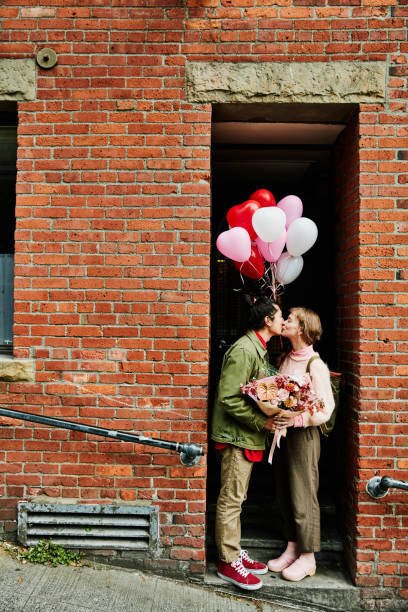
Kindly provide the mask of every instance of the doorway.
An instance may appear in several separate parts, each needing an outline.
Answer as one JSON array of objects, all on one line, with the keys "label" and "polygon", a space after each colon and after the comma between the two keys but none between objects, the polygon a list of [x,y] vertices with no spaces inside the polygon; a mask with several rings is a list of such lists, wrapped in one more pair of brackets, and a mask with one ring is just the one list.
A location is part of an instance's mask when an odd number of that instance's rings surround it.
[{"label": "doorway", "polygon": [[2,197],[2,221],[0,225],[0,348],[1,354],[12,354],[13,346],[14,283],[14,252],[15,248],[14,239],[16,222],[15,217],[16,189],[17,130],[17,113],[16,104],[5,102],[0,102],[0,186]]},{"label": "doorway", "polygon": [[[299,196],[304,204],[303,216],[311,218],[318,227],[319,234],[315,246],[304,255],[304,268],[298,279],[285,287],[281,297],[282,309],[286,315],[289,306],[302,305],[317,311],[322,319],[324,333],[317,350],[332,370],[337,370],[335,274],[336,261],[335,162],[336,142],[355,110],[354,105],[314,104],[221,104],[213,106],[212,127],[212,195],[211,340],[209,407],[210,423],[212,407],[223,356],[228,347],[245,331],[242,292],[259,290],[259,282],[240,276],[231,262],[220,254],[215,247],[216,237],[227,228],[226,215],[229,208],[246,200],[256,189],[265,188],[271,190],[277,201],[290,194]],[[243,513],[242,534],[244,545],[262,541],[279,545],[280,531],[271,467],[265,462],[255,465]],[[340,469],[341,427],[327,440],[322,440],[319,498],[322,510],[322,549],[324,537],[333,543],[339,540],[342,529],[338,508],[339,482],[343,478]],[[214,555],[213,537],[215,506],[219,488],[219,466],[214,448],[210,443],[208,478],[208,558]],[[280,342],[273,340],[269,350],[272,363],[282,349]]]}]

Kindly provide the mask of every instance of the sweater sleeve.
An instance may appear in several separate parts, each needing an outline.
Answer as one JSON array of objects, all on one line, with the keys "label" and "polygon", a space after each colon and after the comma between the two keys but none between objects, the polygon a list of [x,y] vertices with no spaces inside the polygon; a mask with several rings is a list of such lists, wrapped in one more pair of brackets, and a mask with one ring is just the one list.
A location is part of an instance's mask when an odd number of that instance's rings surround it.
[{"label": "sweater sleeve", "polygon": [[316,359],[311,363],[310,370],[310,375],[314,391],[323,402],[324,406],[323,410],[316,412],[312,415],[308,413],[303,413],[303,422],[305,427],[312,426],[318,426],[328,421],[334,409],[335,404],[330,381],[330,373],[326,364],[320,359]]}]

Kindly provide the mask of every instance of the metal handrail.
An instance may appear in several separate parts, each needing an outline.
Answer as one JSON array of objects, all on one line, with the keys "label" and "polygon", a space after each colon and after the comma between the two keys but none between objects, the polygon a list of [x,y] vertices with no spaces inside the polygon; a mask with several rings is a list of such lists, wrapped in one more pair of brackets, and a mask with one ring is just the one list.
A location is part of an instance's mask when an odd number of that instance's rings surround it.
[{"label": "metal handrail", "polygon": [[123,431],[119,431],[88,425],[81,424],[61,419],[23,412],[11,409],[0,407],[0,416],[35,422],[60,428],[84,432],[91,434],[145,445],[149,445],[176,451],[180,453],[180,460],[183,465],[188,466],[196,465],[204,454],[204,450],[202,446],[196,444],[175,442],[152,438]]},{"label": "metal handrail", "polygon": [[375,499],[384,497],[388,492],[390,488],[395,488],[404,490],[408,490],[408,481],[397,480],[387,476],[381,477],[377,476],[369,480],[366,486],[366,490],[369,495]]}]

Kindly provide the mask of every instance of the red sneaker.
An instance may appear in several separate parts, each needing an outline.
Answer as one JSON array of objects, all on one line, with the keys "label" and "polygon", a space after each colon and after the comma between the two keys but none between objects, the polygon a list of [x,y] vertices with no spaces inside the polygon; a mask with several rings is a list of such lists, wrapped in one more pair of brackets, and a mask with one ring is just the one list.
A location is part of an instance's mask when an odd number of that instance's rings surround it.
[{"label": "red sneaker", "polygon": [[259,575],[268,573],[268,569],[267,565],[257,561],[250,558],[246,550],[241,550],[241,557],[240,557],[242,564],[246,570],[250,571],[251,573]]},{"label": "red sneaker", "polygon": [[220,561],[217,568],[217,575],[224,580],[231,583],[240,588],[246,590],[257,590],[263,586],[262,580],[257,577],[246,570],[241,561],[241,558],[239,558],[230,564]]}]

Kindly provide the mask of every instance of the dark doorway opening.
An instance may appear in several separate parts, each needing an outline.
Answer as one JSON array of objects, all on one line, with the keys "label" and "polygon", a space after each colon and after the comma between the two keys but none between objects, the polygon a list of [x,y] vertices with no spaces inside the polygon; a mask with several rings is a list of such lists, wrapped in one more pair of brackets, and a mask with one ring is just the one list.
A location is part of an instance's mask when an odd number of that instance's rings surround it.
[{"label": "dark doorway opening", "polygon": [[9,102],[0,102],[0,186],[2,197],[2,221],[0,225],[0,354],[11,354],[13,349],[13,324],[14,302],[14,238],[16,223],[15,215],[16,193],[17,128],[17,104]]},{"label": "dark doorway opening", "polygon": [[[318,350],[331,369],[337,369],[335,275],[336,241],[335,186],[335,142],[354,111],[354,105],[293,105],[233,104],[213,106],[212,153],[212,260],[211,275],[212,289],[211,306],[212,310],[209,408],[210,422],[213,401],[223,356],[226,350],[245,330],[242,295],[243,290],[254,289],[259,282],[244,278],[244,283],[232,263],[216,251],[215,242],[219,233],[227,229],[226,214],[229,208],[248,199],[257,188],[268,188],[278,200],[293,193],[302,199],[304,208],[303,216],[311,218],[317,224],[319,232],[318,240],[312,249],[304,255],[304,268],[297,280],[286,286],[281,298],[284,315],[290,306],[303,305],[317,311],[321,317],[324,331]],[[276,507],[272,468],[265,462],[255,465],[243,513],[242,530],[243,546],[259,548],[279,546],[279,522]],[[342,477],[341,467],[341,431],[333,433],[328,441],[323,440],[320,464],[320,500],[322,511],[322,550],[326,539],[332,549],[341,549],[338,505],[339,483]],[[215,552],[213,541],[215,504],[219,488],[219,466],[214,448],[210,443],[207,498],[208,502],[208,552],[210,559]],[[270,347],[271,361],[281,352],[281,343],[275,340]]]}]

